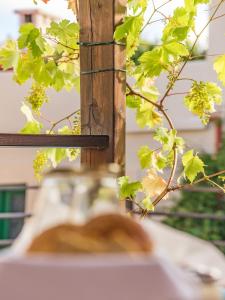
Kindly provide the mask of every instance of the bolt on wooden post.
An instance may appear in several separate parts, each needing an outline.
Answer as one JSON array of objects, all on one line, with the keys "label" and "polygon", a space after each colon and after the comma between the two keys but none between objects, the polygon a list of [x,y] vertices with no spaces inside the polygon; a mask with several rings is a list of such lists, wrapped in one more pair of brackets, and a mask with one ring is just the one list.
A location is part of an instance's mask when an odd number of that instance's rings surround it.
[{"label": "bolt on wooden post", "polygon": [[80,56],[81,78],[81,126],[82,134],[93,135],[109,135],[109,146],[107,150],[86,149],[82,149],[81,156],[81,162],[92,168],[104,163],[116,162],[125,170],[125,108],[126,74],[123,70],[125,69],[125,46],[113,43],[114,37],[114,32],[117,25],[121,23],[126,12],[126,8],[127,0],[79,0],[79,7],[80,39]]}]

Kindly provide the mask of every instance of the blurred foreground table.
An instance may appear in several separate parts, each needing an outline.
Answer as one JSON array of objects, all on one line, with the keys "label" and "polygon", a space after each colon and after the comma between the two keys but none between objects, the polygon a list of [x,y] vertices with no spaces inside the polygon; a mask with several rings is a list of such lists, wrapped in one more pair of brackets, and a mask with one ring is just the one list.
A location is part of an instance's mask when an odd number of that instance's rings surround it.
[{"label": "blurred foreground table", "polygon": [[182,271],[171,264],[166,259],[151,257],[132,257],[116,255],[98,255],[100,256],[50,257],[22,257],[12,258],[2,257],[0,260],[0,298],[6,300],[91,300],[144,300],[148,299],[155,300],[197,300],[201,299],[198,285],[194,280]]}]

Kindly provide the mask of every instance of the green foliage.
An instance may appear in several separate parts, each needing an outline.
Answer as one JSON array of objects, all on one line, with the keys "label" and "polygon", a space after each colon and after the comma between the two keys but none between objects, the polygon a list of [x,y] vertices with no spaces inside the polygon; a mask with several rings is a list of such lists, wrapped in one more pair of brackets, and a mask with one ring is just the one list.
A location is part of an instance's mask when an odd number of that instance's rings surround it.
[{"label": "green foliage", "polygon": [[138,154],[138,155],[141,167],[143,168],[141,169],[149,168],[152,164],[153,157],[154,155],[154,151],[150,150],[151,149],[147,146],[143,146],[139,149]]},{"label": "green foliage", "polygon": [[125,19],[124,23],[117,27],[114,35],[115,39],[119,41],[122,40],[126,39],[127,49],[127,56],[128,58],[133,56],[139,44],[139,39],[138,39],[143,23],[143,15],[138,15],[140,16],[130,16]]},{"label": "green foliage", "polygon": [[140,66],[139,68],[141,73],[142,71],[146,77],[152,77],[159,76],[162,71],[165,70],[166,70],[168,63],[168,57],[162,47],[157,47],[150,51],[145,53],[139,58]]},{"label": "green foliage", "polygon": [[[79,27],[77,23],[72,23],[67,20],[63,20],[58,23],[53,21],[44,34],[41,29],[36,28],[32,23],[26,23],[20,27],[18,41],[7,41],[0,50],[0,64],[4,70],[13,68],[14,74],[14,79],[18,84],[22,84],[31,79],[33,83],[30,90],[25,98],[25,103],[22,104],[21,111],[26,116],[26,123],[20,132],[24,134],[38,134],[45,132],[52,134],[56,133],[63,134],[80,134],[80,125],[77,120],[78,116],[76,113],[71,129],[65,126],[55,131],[52,127],[55,121],[49,121],[49,126],[45,128],[39,119],[42,117],[41,111],[43,104],[49,102],[46,93],[46,88],[52,88],[58,91],[64,88],[68,90],[78,87],[79,83],[79,48],[77,44],[79,37]],[[46,149],[38,152],[33,164],[36,177],[40,179],[43,171],[50,166],[56,166],[65,159],[73,160],[77,158],[79,154],[79,149]]]},{"label": "green foliage", "polygon": [[23,49],[27,48],[31,50],[33,57],[37,57],[43,54],[45,50],[45,41],[43,37],[42,38],[41,30],[37,28],[32,24],[30,23],[26,23],[21,26],[19,31],[20,35],[18,39],[18,45],[19,49]]},{"label": "green foliage", "polygon": [[214,68],[217,73],[220,80],[223,84],[225,87],[225,55],[221,55],[223,56],[220,56],[216,59],[214,64]]},{"label": "green foliage", "polygon": [[21,108],[21,111],[25,116],[27,120],[26,124],[25,125],[21,130],[20,132],[24,134],[40,134],[43,127],[43,125],[34,118],[31,109],[25,104],[23,104]]},{"label": "green foliage", "polygon": [[148,211],[154,211],[154,207],[153,205],[150,197],[148,197],[144,198],[141,202],[141,206],[144,207],[142,208]]},{"label": "green foliage", "polygon": [[128,61],[135,53],[140,43],[140,36],[144,22],[144,17],[148,2],[147,0],[129,0],[128,2],[128,6],[132,14],[126,17],[125,18],[123,24],[120,25],[116,28],[114,36],[115,40],[119,41],[124,40],[126,41],[126,45],[127,53],[126,51],[127,59]]},{"label": "green foliage", "polygon": [[124,176],[119,178],[120,191],[120,195],[121,199],[131,198],[135,197],[136,193],[140,190],[142,186],[140,182],[138,181],[134,182],[130,182],[130,180],[129,176]]},{"label": "green foliage", "polygon": [[[177,158],[183,154],[185,143],[183,139],[179,137],[167,110],[165,103],[169,96],[173,96],[172,90],[180,76],[187,62],[191,60],[195,52],[200,35],[196,36],[197,40],[190,45],[190,37],[195,31],[195,21],[198,5],[210,2],[206,0],[184,0],[183,6],[175,8],[171,16],[160,11],[161,7],[171,4],[169,0],[157,8],[156,0],[150,13],[146,10],[150,0],[128,0],[128,13],[121,24],[116,28],[114,36],[116,41],[126,42],[128,75],[133,77],[134,84],[127,87],[127,106],[136,111],[136,123],[141,128],[148,128],[152,130],[154,139],[159,143],[159,148],[153,150],[146,146],[141,147],[138,153],[140,164],[147,174],[141,181],[131,181],[127,176],[120,178],[121,192],[121,198],[134,197],[137,192],[144,192],[145,198],[139,203],[144,209],[153,210],[152,201],[154,197],[159,197],[169,186],[160,174],[166,169],[171,169],[171,178],[175,170]],[[26,97],[21,109],[26,118],[26,122],[21,132],[38,134],[44,132],[51,134],[80,134],[79,114],[75,112],[57,121],[46,118],[42,113],[43,104],[49,102],[46,93],[47,88],[59,91],[63,89],[70,90],[74,88],[79,91],[79,24],[66,20],[52,22],[45,32],[29,23],[20,27],[18,41],[7,41],[0,50],[0,65],[6,70],[13,67],[14,73],[14,79],[18,84],[22,84],[29,80],[34,83]],[[222,100],[221,90],[215,83],[195,81],[184,100],[185,104],[189,111],[198,116],[206,125],[216,104],[220,104]],[[41,178],[41,173],[50,166],[54,167],[66,159],[71,160],[76,159],[80,151],[76,149],[46,149],[38,152],[34,162],[34,168],[37,178]],[[204,162],[191,150],[182,155],[183,174],[188,181],[193,182],[199,174],[204,174]],[[140,37],[144,29],[155,21],[155,13],[162,14],[165,25],[158,45],[143,46]],[[220,56],[215,62],[214,67],[221,81],[225,83],[224,64],[224,56]],[[159,76],[164,72],[167,80],[165,93],[160,94],[155,85],[155,78]],[[69,7],[77,14],[77,7],[74,1],[68,0]],[[141,47],[147,51],[140,52]],[[45,119],[44,126],[40,120]],[[41,0],[46,3],[50,0]]]},{"label": "green foliage", "polygon": [[129,9],[131,9],[132,10],[134,14],[138,12],[138,11],[142,11],[142,12],[146,10],[148,4],[148,0],[128,0],[128,5]]},{"label": "green foliage", "polygon": [[137,125],[141,128],[147,127],[152,128],[153,128],[157,125],[161,124],[162,120],[162,118],[160,114],[156,111],[152,105],[152,104],[145,102],[142,101],[137,109],[136,118]]},{"label": "green foliage", "polygon": [[204,162],[199,158],[197,154],[194,155],[193,150],[189,150],[189,151],[185,153],[182,157],[182,161],[184,168],[184,173],[185,177],[187,177],[190,182],[193,183],[199,173],[204,173]]},{"label": "green foliage", "polygon": [[47,87],[52,87],[58,91],[63,88],[70,89],[74,87],[78,76],[79,76],[79,67],[75,62],[78,57],[76,52],[78,48],[77,44],[79,28],[77,24],[71,22],[64,20],[58,24],[53,21],[51,25],[47,30],[49,36],[45,38],[40,29],[36,28],[33,24],[29,23],[22,25],[19,31],[19,37],[17,41],[8,41],[0,50],[0,63],[4,69],[14,68],[14,79],[21,85],[29,79],[31,79],[38,84]]},{"label": "green foliage", "polygon": [[60,23],[52,22],[50,27],[48,28],[47,29],[47,34],[49,34],[50,38],[52,37],[56,39],[59,42],[57,46],[58,54],[62,51],[73,52],[73,49],[78,49],[77,40],[78,42],[79,34],[79,25],[76,23],[72,23],[68,20],[63,19]]},{"label": "green foliage", "polygon": [[194,18],[196,14],[196,8],[194,4],[190,5],[190,1],[186,1],[186,7],[179,7],[174,10],[174,13],[172,17],[164,29],[162,39],[165,42],[176,40],[177,41],[183,41],[187,38],[188,34],[193,26],[194,26]]},{"label": "green foliage", "polygon": [[[35,175],[38,180],[42,179],[42,173],[51,166],[53,167],[57,167],[61,162],[67,159],[69,159],[69,161],[73,161],[77,159],[80,154],[80,149],[74,148],[75,149],[67,148],[50,148],[40,151],[38,151],[34,160],[33,167],[34,167]],[[75,120],[74,128],[69,128],[68,126],[64,126],[64,127],[58,129],[57,134],[65,135],[70,134],[80,134],[80,125],[78,125]]]},{"label": "green foliage", "polygon": [[0,64],[4,70],[5,70],[16,67],[18,62],[19,57],[19,53],[16,42],[11,40],[8,40],[5,44],[0,50]]},{"label": "green foliage", "polygon": [[210,118],[211,113],[216,111],[215,110],[215,104],[220,105],[222,102],[222,92],[221,88],[216,85],[215,83],[211,82],[201,82],[203,81],[197,82],[195,81],[193,84],[191,89],[188,94],[185,98],[184,101],[185,105],[188,109],[190,111],[194,114],[199,116],[203,124],[207,124]]}]

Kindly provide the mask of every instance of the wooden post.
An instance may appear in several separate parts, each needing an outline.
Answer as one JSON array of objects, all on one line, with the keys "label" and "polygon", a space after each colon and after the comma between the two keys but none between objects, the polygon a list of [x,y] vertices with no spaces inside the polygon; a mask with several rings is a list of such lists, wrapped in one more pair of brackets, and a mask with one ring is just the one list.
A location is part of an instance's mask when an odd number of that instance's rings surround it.
[{"label": "wooden post", "polygon": [[[82,149],[81,162],[91,167],[94,167],[104,163],[115,162],[121,165],[124,170],[125,166],[125,104],[126,76],[125,72],[120,71],[125,69],[125,46],[112,43],[115,28],[117,24],[121,23],[125,14],[127,0],[79,0],[79,7],[80,39],[81,88],[81,122],[82,134],[91,135],[109,135],[109,146],[107,150]],[[99,45],[93,45],[93,43],[103,43],[108,43]],[[97,72],[103,69],[106,71]]]}]

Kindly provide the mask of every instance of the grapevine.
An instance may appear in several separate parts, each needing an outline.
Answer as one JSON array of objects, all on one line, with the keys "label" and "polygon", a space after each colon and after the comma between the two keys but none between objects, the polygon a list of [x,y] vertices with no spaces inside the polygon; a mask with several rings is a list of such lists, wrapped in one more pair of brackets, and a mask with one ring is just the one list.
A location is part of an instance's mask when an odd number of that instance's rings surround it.
[{"label": "grapevine", "polygon": [[[217,184],[212,178],[220,176],[221,188],[224,192],[222,176],[225,170],[221,170],[215,174],[207,174],[207,168],[197,152],[188,148],[185,142],[179,135],[167,107],[167,102],[176,95],[183,95],[184,106],[193,114],[199,117],[204,125],[208,123],[217,106],[222,104],[222,90],[220,86],[213,82],[198,81],[194,78],[188,78],[182,77],[183,71],[188,63],[194,59],[199,40],[204,32],[212,22],[221,19],[224,15],[221,11],[225,0],[220,0],[210,10],[209,19],[199,32],[196,31],[196,19],[198,12],[198,7],[203,4],[209,4],[210,0],[184,0],[182,5],[175,8],[171,15],[163,12],[176,0],[168,0],[157,6],[155,0],[128,0],[128,13],[121,24],[116,28],[114,37],[117,42],[126,41],[127,55],[127,69],[128,77],[132,77],[134,84],[127,83],[126,95],[128,107],[136,112],[136,122],[139,127],[150,129],[153,134],[153,139],[159,144],[155,150],[148,143],[140,148],[137,154],[141,168],[146,174],[139,180],[133,180],[127,176],[119,178],[121,199],[128,199],[134,202],[143,215],[152,210],[162,199],[166,199],[169,193],[181,189],[187,185],[197,184],[205,181],[211,184]],[[32,87],[21,108],[22,113],[26,116],[27,121],[21,132],[25,133],[39,133],[44,132],[50,134],[80,134],[80,118],[79,111],[74,111],[56,121],[48,119],[42,112],[43,104],[47,103],[46,89],[53,89],[59,91],[63,89],[70,90],[75,88],[79,90],[79,23],[66,20],[58,22],[52,22],[44,33],[32,24],[26,24],[21,27],[19,37],[17,41],[10,40],[6,42],[0,50],[0,65],[6,70],[13,67],[15,81],[21,85],[31,79],[33,83]],[[79,149],[48,149],[37,152],[33,165],[36,177],[40,178],[44,169],[50,166],[55,167],[65,159],[74,160],[79,156]],[[140,53],[141,37],[142,32],[156,22],[160,22],[164,26],[160,42],[144,53]],[[215,59],[213,67],[222,85],[225,85],[225,54],[219,54]],[[165,91],[158,92],[156,81],[163,73],[167,79],[167,83]],[[177,84],[181,79],[190,83],[189,89],[178,93],[174,92]],[[78,17],[79,5],[77,0],[68,0],[68,6]],[[182,171],[176,178],[178,161],[181,161]],[[169,171],[169,177],[164,176],[165,171]],[[149,13],[149,3],[153,4]],[[46,3],[51,0],[41,0]],[[190,36],[194,37],[190,43]],[[42,124],[43,119],[47,125]],[[142,196],[137,198],[137,193]]]}]

